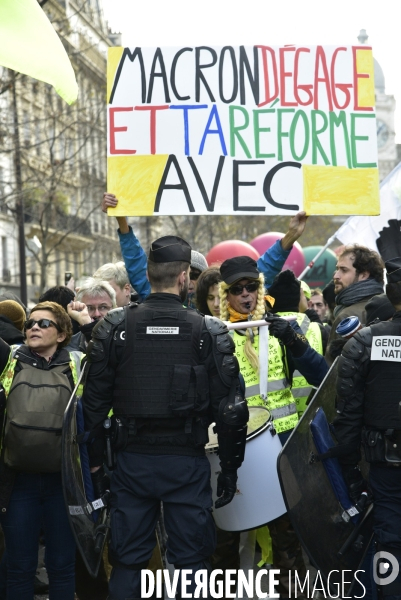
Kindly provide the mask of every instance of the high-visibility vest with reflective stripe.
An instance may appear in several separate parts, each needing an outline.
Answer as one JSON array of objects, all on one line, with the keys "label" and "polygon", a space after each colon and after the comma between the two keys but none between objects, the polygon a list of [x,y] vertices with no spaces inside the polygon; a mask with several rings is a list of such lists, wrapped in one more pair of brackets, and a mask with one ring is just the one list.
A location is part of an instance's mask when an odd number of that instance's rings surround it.
[{"label": "high-visibility vest with reflective stripe", "polygon": [[[269,336],[268,361],[268,397],[266,402],[260,396],[259,374],[255,372],[244,353],[244,346],[247,339],[245,335],[241,335],[234,331],[233,336],[236,348],[235,353],[239,362],[241,374],[244,378],[246,388],[245,393],[248,405],[253,406],[264,406],[269,410],[274,421],[274,427],[278,433],[284,432],[295,427],[298,421],[298,417],[296,405],[294,398],[291,392],[290,385],[285,372],[284,363],[285,357],[278,340],[272,336]],[[255,335],[253,344],[256,354],[258,354],[259,348],[259,335]]]},{"label": "high-visibility vest with reflective stripe", "polygon": [[[15,354],[20,346],[18,345],[11,346],[11,350],[7,364],[0,376],[0,380],[5,392],[7,398],[11,387],[15,373],[15,369],[17,361]],[[70,351],[69,354],[70,359],[69,364],[72,373],[72,377],[74,385],[75,386],[78,380],[81,367],[82,352],[78,351]],[[82,395],[82,385],[80,385],[78,391],[78,395]]]},{"label": "high-visibility vest with reflective stripe", "polygon": [[[286,312],[278,312],[278,316],[296,316],[298,325],[308,341],[310,345],[315,351],[321,355],[323,355],[323,347],[321,331],[318,323],[310,321],[307,315],[302,313]],[[310,393],[312,391],[312,387],[298,370],[295,370],[293,374],[292,393],[295,399],[299,416],[300,418],[306,409],[306,403]]]}]

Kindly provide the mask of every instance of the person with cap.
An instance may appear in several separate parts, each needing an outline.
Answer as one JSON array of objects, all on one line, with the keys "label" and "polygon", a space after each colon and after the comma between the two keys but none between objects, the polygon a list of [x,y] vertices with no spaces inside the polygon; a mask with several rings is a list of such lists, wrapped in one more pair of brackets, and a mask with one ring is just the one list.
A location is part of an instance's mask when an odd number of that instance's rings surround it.
[{"label": "person with cap", "polygon": [[[319,322],[311,321],[306,313],[308,307],[305,292],[305,283],[297,279],[292,270],[285,270],[276,276],[268,291],[269,295],[274,298],[274,304],[271,310],[275,314],[282,316],[294,316],[300,329],[312,348],[323,357],[326,347],[329,331]],[[309,396],[312,391],[312,387],[297,368],[293,374],[291,392],[296,401],[298,416],[301,417],[305,410]]]},{"label": "person with cap", "polygon": [[[401,366],[401,257],[386,261],[387,281],[386,294],[394,310],[391,320],[376,322],[358,331],[345,344],[338,364],[337,395],[337,416],[333,423],[333,430],[338,443],[338,454],[344,477],[349,489],[350,496],[356,505],[363,506],[371,493],[373,497],[373,526],[379,559],[389,559],[393,572],[380,570],[381,596],[387,600],[401,600],[401,594],[401,415],[400,408]],[[365,460],[370,464],[368,484],[364,479],[358,465],[361,459],[361,443],[364,450]]]},{"label": "person with cap", "polygon": [[[146,255],[132,229],[128,224],[126,217],[116,216],[119,227],[117,230],[122,254],[131,283],[141,299],[145,299],[150,292],[149,283],[146,274]],[[265,278],[266,285],[272,283],[275,275],[280,272],[292,249],[294,244],[300,237],[304,231],[308,217],[304,211],[300,211],[290,219],[288,230],[282,238],[277,240],[258,260],[258,268]],[[195,308],[195,297],[198,276],[208,267],[205,257],[200,253],[193,250],[191,260],[189,299],[189,306]],[[118,204],[118,200],[114,194],[104,192],[100,209],[107,214],[108,208],[115,208]]]},{"label": "person with cap", "polygon": [[[218,477],[216,509],[230,502],[236,492],[237,471],[244,457],[248,410],[239,385],[239,365],[233,353],[234,345],[225,325],[217,318],[205,316],[182,306],[188,290],[191,246],[178,236],[164,236],[151,244],[148,262],[148,274],[152,292],[144,302],[111,311],[95,327],[88,353],[89,369],[83,395],[84,416],[88,432],[103,431],[101,424],[112,408],[118,428],[115,441],[116,463],[111,484],[111,538],[109,556],[113,569],[109,583],[110,600],[136,599],[141,597],[141,569],[146,568],[156,542],[154,531],[162,500],[165,526],[168,534],[167,560],[177,568],[189,570],[187,591],[193,590],[195,573],[205,567],[215,547],[215,526],[212,516],[211,473],[204,447],[208,440],[208,425],[215,420],[218,437],[221,471]],[[108,484],[102,467],[104,442],[100,434],[88,448],[95,488],[100,490]],[[176,598],[181,597],[179,584]]]},{"label": "person with cap", "polygon": [[384,280],[383,275],[384,264],[378,253],[367,247],[356,244],[352,244],[344,247],[337,260],[336,270],[333,276],[336,299],[336,306],[333,313],[334,318],[325,355],[327,361],[331,366],[333,359],[330,350],[330,343],[340,337],[336,332],[337,325],[346,317],[357,316],[362,324],[366,324],[365,304],[374,296],[383,293]]},{"label": "person with cap", "polygon": [[24,342],[23,328],[26,317],[25,311],[20,304],[13,300],[4,300],[0,302],[0,337],[10,345],[19,344],[23,344]]},{"label": "person with cap", "polygon": [[[241,256],[224,261],[220,268],[222,280],[220,287],[220,316],[221,320],[242,321],[266,319],[270,323],[268,341],[265,335],[267,328],[250,328],[234,331],[235,353],[239,361],[241,373],[245,381],[245,395],[249,406],[265,406],[270,412],[274,426],[283,445],[299,420],[295,400],[291,392],[291,381],[295,368],[304,374],[310,384],[318,386],[328,371],[324,358],[312,349],[296,323],[291,323],[272,314],[266,314],[266,301],[272,307],[275,302],[274,297],[265,295],[264,276],[259,271],[256,263],[251,257]],[[295,573],[301,578],[306,574],[300,543],[292,527],[287,513],[268,524],[272,541],[274,562],[273,567],[280,570],[278,590],[282,598],[288,598]],[[268,369],[267,382],[261,382],[260,373],[265,371],[264,361],[268,361]],[[267,397],[263,397],[262,386],[266,386]],[[298,303],[300,298],[299,281],[298,283]]]},{"label": "person with cap", "polygon": [[[132,229],[128,224],[126,217],[116,217],[119,227],[117,231],[119,236],[121,252],[124,260],[130,283],[138,295],[140,300],[144,300],[151,292],[151,287],[147,275],[147,257],[138,239],[135,235]],[[191,253],[190,283],[186,303],[191,308],[196,308],[194,299],[196,291],[197,281],[201,272],[208,267],[205,257],[199,252],[192,250]],[[116,207],[118,203],[118,199],[112,193],[104,192],[101,208],[103,212],[107,213],[107,207]]]},{"label": "person with cap", "polygon": [[386,321],[391,320],[396,310],[385,293],[373,297],[367,302],[365,306],[366,318],[366,324],[371,325],[376,322],[381,321]]}]

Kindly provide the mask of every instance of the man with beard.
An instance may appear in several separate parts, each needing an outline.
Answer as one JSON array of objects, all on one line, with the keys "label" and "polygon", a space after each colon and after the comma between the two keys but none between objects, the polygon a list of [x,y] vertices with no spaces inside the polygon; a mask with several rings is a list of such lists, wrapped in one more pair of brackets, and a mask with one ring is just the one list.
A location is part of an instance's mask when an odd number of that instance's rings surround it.
[{"label": "man with beard", "polygon": [[[141,570],[146,568],[156,542],[154,532],[162,500],[165,526],[168,534],[167,560],[178,569],[186,569],[187,592],[193,593],[195,572],[204,569],[215,548],[215,527],[212,515],[211,473],[204,447],[208,440],[208,425],[216,421],[221,469],[218,482],[216,509],[231,502],[236,492],[237,470],[241,465],[245,450],[248,410],[239,387],[239,364],[233,353],[234,345],[225,325],[218,318],[204,317],[182,305],[188,291],[191,246],[177,236],[165,236],[152,243],[148,261],[148,275],[152,292],[141,305],[134,304],[111,311],[95,326],[88,352],[89,370],[84,388],[83,403],[86,429],[95,433],[103,429],[101,425],[112,407],[117,427],[115,439],[116,463],[111,484],[111,542],[109,548],[109,560],[113,567],[109,585],[110,600],[136,599],[141,597]],[[89,448],[92,477],[97,498],[109,484],[102,468],[104,443],[101,432]],[[179,584],[176,598],[181,598]]]},{"label": "man with beard", "polygon": [[336,306],[333,313],[334,319],[329,338],[325,358],[330,365],[333,361],[330,346],[334,340],[341,339],[336,332],[337,325],[346,317],[357,316],[362,324],[366,324],[366,317],[365,304],[375,295],[382,294],[384,281],[383,276],[384,264],[378,253],[366,247],[356,244],[346,246],[338,258],[335,272],[333,278],[336,297]]}]

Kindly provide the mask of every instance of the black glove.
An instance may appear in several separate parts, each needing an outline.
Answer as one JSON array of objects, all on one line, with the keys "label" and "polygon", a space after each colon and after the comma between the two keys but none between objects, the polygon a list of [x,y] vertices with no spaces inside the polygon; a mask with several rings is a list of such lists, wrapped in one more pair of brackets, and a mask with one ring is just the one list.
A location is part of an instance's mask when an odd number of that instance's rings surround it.
[{"label": "black glove", "polygon": [[103,466],[95,472],[91,473],[91,477],[94,490],[95,499],[102,498],[110,489],[110,480],[109,476],[105,472]]},{"label": "black glove", "polygon": [[339,338],[337,339],[333,339],[330,344],[329,347],[329,353],[333,361],[338,357],[340,356],[344,347],[348,340],[344,338]]},{"label": "black glove", "polygon": [[305,312],[311,322],[316,322],[321,323],[321,321],[317,312],[312,308],[308,308]]},{"label": "black glove", "polygon": [[280,340],[290,351],[293,357],[301,357],[306,351],[309,346],[309,344],[304,335],[296,332],[292,327],[290,322],[275,315],[269,313],[265,318],[266,322],[270,323],[269,331],[272,335]]},{"label": "black glove", "polygon": [[291,345],[297,338],[297,334],[291,326],[290,322],[278,317],[274,315],[267,315],[265,319],[269,324],[269,333],[283,342],[284,345]]},{"label": "black glove", "polygon": [[216,509],[224,506],[231,502],[237,490],[237,469],[229,469],[222,467],[217,480],[217,494],[218,498],[215,503],[215,507]]},{"label": "black glove", "polygon": [[372,497],[367,483],[364,479],[358,466],[343,466],[343,474],[347,485],[350,498],[359,512],[362,512],[371,501]]}]

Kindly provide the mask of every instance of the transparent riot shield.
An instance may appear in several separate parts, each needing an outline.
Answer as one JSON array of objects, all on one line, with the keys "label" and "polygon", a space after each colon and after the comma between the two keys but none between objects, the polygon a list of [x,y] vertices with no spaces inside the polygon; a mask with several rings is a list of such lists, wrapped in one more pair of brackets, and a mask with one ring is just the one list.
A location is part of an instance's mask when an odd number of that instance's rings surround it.
[{"label": "transparent riot shield", "polygon": [[334,478],[328,471],[325,459],[321,459],[313,437],[311,426],[318,414],[322,416],[323,411],[328,424],[332,422],[336,414],[335,406],[337,361],[335,362],[328,373],[278,457],[278,472],[285,502],[293,526],[312,563],[319,571],[322,577],[328,579],[328,584],[334,590],[336,584],[344,585],[344,590],[348,596],[354,582],[354,575],[360,566],[372,538],[372,504],[363,512],[358,514],[353,508],[348,497],[348,502],[341,493],[341,487],[346,488],[337,459],[330,458],[334,471]]},{"label": "transparent riot shield", "polygon": [[88,459],[84,445],[78,443],[79,435],[77,421],[81,407],[78,404],[80,399],[77,392],[84,373],[84,368],[69,402],[64,415],[62,438],[62,476],[64,496],[69,520],[78,549],[91,576],[96,577],[98,572],[103,551],[109,531],[109,515],[105,499],[92,499],[91,494],[91,484]]}]

